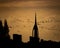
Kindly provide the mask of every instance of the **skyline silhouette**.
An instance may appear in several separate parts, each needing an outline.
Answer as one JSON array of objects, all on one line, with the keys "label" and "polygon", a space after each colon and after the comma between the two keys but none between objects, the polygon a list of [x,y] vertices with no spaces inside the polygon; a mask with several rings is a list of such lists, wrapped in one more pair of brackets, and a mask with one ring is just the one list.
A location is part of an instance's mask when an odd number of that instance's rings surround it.
[{"label": "skyline silhouette", "polygon": [[2,25],[2,21],[0,19],[0,48],[60,48],[60,40],[59,42],[53,41],[51,40],[47,41],[43,39],[40,39],[39,37],[39,33],[37,24],[36,13],[35,14],[35,21],[32,32],[32,36],[29,37],[29,41],[25,43],[22,41],[22,35],[14,34],[13,35],[13,39],[10,39],[9,32],[9,28],[7,22],[7,20],[4,21],[4,26]]},{"label": "skyline silhouette", "polygon": [[[36,15],[36,11],[35,14],[35,22],[32,32],[32,37],[36,37],[40,39],[39,35],[37,34],[39,34],[38,29],[38,25]],[[5,27],[4,25],[5,31],[4,32],[9,32],[9,28],[13,28],[12,27],[8,27],[7,20],[5,19],[4,23]],[[3,25],[2,24],[2,20],[0,20],[1,28]],[[48,30],[50,30],[49,27]],[[55,29],[50,29],[53,30]],[[8,35],[9,33],[6,34]],[[1,32],[2,32],[2,31],[1,30]],[[35,32],[35,33],[34,34],[34,32]],[[6,33],[4,33],[4,34],[5,34]],[[13,35],[14,37],[14,34]],[[30,37],[31,37],[31,36],[30,35]],[[41,37],[41,39],[42,39],[42,38]],[[47,41],[48,41],[48,40],[47,39]],[[58,40],[58,42],[59,42],[59,41]]]}]

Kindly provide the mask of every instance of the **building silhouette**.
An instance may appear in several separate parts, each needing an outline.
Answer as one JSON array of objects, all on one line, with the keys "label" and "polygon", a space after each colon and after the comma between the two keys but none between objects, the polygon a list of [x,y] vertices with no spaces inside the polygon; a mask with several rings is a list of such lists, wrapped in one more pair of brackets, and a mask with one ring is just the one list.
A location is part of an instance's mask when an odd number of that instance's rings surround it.
[{"label": "building silhouette", "polygon": [[39,38],[38,32],[39,34],[38,29],[36,17],[36,12],[35,14],[35,22],[32,33],[32,36],[36,38]]},{"label": "building silhouette", "polygon": [[35,15],[35,23],[33,27],[32,34],[31,38],[30,36],[30,41],[35,43],[39,43],[39,35],[37,23],[36,16],[36,12]]},{"label": "building silhouette", "polygon": [[13,34],[13,38],[14,48],[20,48],[22,45],[22,36],[17,34]]},{"label": "building silhouette", "polygon": [[60,48],[60,42],[52,41],[51,40],[47,41],[43,39],[39,38],[39,35],[37,22],[36,13],[35,14],[35,21],[32,32],[32,36],[30,36],[30,38],[28,42],[26,43],[25,44],[22,40],[22,35],[14,34],[13,35],[13,39],[10,39],[9,32],[9,28],[7,22],[7,20],[4,21],[4,26],[2,25],[2,21],[0,19],[0,48]]}]

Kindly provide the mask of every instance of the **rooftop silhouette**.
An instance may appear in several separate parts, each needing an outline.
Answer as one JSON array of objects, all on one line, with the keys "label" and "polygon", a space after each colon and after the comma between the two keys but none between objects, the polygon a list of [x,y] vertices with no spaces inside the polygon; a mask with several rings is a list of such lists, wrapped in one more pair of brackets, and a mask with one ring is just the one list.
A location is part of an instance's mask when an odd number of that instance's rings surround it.
[{"label": "rooftop silhouette", "polygon": [[60,42],[52,41],[51,40],[47,41],[39,38],[39,35],[37,22],[36,13],[35,14],[35,21],[32,32],[32,36],[30,36],[30,38],[28,42],[26,43],[25,44],[22,40],[22,35],[14,34],[13,35],[13,39],[10,39],[9,32],[9,28],[7,22],[7,20],[4,21],[4,26],[2,25],[2,21],[0,19],[0,48],[60,48]]}]

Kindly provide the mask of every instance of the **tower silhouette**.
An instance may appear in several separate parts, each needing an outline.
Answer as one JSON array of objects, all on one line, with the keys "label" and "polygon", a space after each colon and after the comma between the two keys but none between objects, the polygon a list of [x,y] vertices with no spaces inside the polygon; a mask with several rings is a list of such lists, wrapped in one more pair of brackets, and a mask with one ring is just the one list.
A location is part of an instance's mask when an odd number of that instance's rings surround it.
[{"label": "tower silhouette", "polygon": [[32,36],[36,38],[39,38],[38,33],[38,28],[37,24],[36,13],[35,14],[35,22],[32,32]]},{"label": "tower silhouette", "polygon": [[34,43],[38,43],[39,41],[38,29],[36,16],[36,12],[35,15],[35,21],[34,26],[32,32],[32,36],[30,37],[30,41]]}]

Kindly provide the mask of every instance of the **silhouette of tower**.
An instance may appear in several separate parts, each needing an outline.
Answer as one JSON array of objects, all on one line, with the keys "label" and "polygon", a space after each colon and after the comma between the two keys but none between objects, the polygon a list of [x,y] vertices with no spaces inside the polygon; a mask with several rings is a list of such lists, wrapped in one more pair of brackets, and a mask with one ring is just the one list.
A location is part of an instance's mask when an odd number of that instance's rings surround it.
[{"label": "silhouette of tower", "polygon": [[36,17],[36,12],[35,14],[35,22],[32,32],[32,36],[36,38],[39,38],[38,33],[38,29]]},{"label": "silhouette of tower", "polygon": [[30,37],[30,41],[34,43],[38,43],[39,41],[38,30],[37,22],[36,17],[36,12],[35,15],[35,22],[32,32],[32,36]]}]

